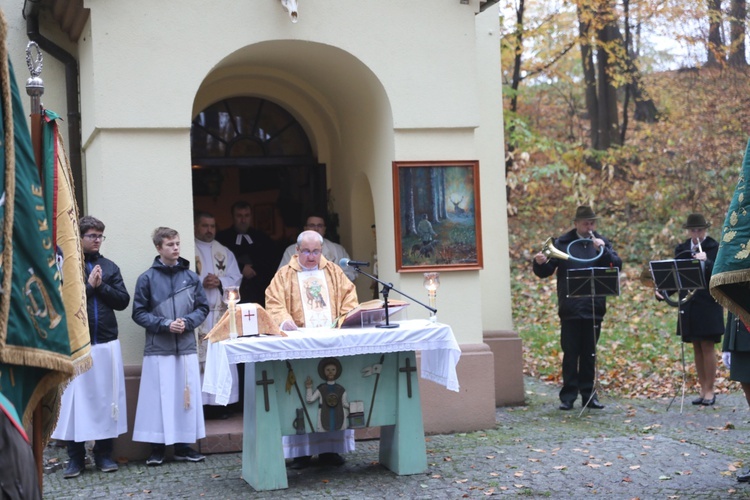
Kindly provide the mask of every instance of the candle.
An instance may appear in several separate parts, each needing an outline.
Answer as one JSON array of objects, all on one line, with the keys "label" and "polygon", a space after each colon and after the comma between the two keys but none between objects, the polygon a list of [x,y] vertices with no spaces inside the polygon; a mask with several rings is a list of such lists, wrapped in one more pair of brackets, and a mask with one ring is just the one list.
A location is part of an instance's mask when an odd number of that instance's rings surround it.
[{"label": "candle", "polygon": [[[428,292],[429,304],[431,308],[436,309],[436,292],[440,285],[439,277],[439,273],[435,272],[425,272],[424,275],[424,281],[423,283]],[[437,317],[436,312],[430,311],[430,321],[437,322]]]},{"label": "candle", "polygon": [[237,325],[235,312],[237,302],[238,304],[240,298],[239,287],[235,286],[229,286],[224,289],[222,300],[229,305],[229,311],[230,329],[229,333],[230,339],[236,339],[238,335]]}]

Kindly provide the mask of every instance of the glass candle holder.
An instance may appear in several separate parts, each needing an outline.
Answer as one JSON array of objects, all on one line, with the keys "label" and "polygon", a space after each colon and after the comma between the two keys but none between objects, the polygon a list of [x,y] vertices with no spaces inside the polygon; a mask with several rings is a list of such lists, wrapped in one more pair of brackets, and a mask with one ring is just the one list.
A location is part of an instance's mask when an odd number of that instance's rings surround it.
[{"label": "glass candle holder", "polygon": [[[428,292],[429,305],[432,309],[436,309],[436,292],[440,285],[439,274],[438,272],[424,272],[424,279],[423,283]],[[437,322],[437,317],[436,312],[430,311],[430,321]]]},{"label": "glass candle holder", "polygon": [[224,303],[228,305],[230,325],[230,329],[229,333],[230,339],[236,339],[238,336],[237,326],[235,312],[236,306],[240,299],[240,292],[238,286],[229,286],[224,288],[222,299]]}]

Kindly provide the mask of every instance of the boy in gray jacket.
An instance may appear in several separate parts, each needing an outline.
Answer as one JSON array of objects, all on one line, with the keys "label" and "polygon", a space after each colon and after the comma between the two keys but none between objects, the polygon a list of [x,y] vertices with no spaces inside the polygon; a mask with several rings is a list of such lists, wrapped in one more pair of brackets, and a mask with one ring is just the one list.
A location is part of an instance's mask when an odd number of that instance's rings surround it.
[{"label": "boy in gray jacket", "polygon": [[150,269],[139,276],[134,293],[132,319],[145,329],[146,337],[140,387],[133,434],[134,441],[151,443],[152,451],[146,463],[153,466],[163,464],[166,445],[174,444],[174,460],[200,462],[206,457],[188,446],[206,436],[202,407],[199,367],[194,329],[204,321],[209,310],[205,293],[199,278],[189,267],[189,262],[180,257],[180,239],[177,230],[159,226],[153,233],[153,242],[158,253]]}]

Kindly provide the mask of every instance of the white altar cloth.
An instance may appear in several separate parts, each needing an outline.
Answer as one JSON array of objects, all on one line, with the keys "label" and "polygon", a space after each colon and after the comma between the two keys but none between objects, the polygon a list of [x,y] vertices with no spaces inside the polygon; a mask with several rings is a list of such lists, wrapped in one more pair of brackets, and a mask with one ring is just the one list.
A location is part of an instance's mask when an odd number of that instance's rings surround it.
[{"label": "white altar cloth", "polygon": [[459,386],[456,369],[461,353],[450,326],[425,320],[404,320],[398,322],[399,326],[394,328],[328,329],[301,329],[287,333],[288,337],[273,336],[245,337],[217,342],[209,351],[206,361],[203,391],[216,396],[216,404],[227,404],[231,389],[230,364],[260,362],[274,360],[304,359],[377,353],[412,351],[421,351],[421,377],[444,386],[451,391],[459,392]]}]

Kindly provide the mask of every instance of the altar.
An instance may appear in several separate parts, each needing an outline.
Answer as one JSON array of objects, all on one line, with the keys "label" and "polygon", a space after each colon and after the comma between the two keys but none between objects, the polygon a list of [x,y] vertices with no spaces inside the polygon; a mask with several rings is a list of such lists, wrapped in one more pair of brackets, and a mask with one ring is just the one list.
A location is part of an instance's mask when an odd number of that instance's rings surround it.
[{"label": "altar", "polygon": [[397,328],[327,329],[303,329],[288,333],[289,337],[269,336],[242,337],[211,344],[207,357],[203,390],[216,395],[216,403],[226,403],[231,389],[230,364],[246,363],[243,435],[242,477],[256,490],[282,489],[288,487],[282,437],[339,430],[381,426],[379,462],[399,475],[419,474],[426,470],[426,453],[415,351],[421,351],[421,378],[438,383],[453,391],[459,390],[456,368],[461,353],[450,326],[423,320],[404,320]]}]

